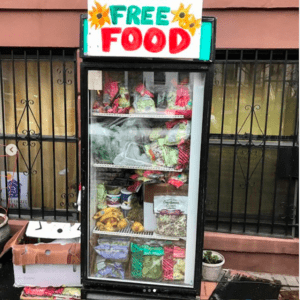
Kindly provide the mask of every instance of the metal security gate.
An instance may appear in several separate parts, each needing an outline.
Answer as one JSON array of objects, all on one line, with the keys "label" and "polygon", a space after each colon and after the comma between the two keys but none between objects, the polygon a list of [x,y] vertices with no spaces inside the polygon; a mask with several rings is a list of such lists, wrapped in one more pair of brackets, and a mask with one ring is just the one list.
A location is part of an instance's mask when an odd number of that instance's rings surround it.
[{"label": "metal security gate", "polygon": [[211,120],[208,171],[208,188],[206,208],[206,230],[215,231],[285,237],[293,237],[298,234],[298,113],[299,81],[298,51],[294,50],[219,50],[216,56],[213,97],[211,112]]},{"label": "metal security gate", "polygon": [[[78,215],[74,206],[76,201],[79,183],[78,148],[78,132],[76,49],[13,49],[0,48],[0,145],[1,197],[1,205],[9,209],[9,215],[19,218],[33,218],[57,220],[76,220]],[[17,155],[9,157],[5,151],[6,146],[11,144],[16,145],[18,149]]]}]

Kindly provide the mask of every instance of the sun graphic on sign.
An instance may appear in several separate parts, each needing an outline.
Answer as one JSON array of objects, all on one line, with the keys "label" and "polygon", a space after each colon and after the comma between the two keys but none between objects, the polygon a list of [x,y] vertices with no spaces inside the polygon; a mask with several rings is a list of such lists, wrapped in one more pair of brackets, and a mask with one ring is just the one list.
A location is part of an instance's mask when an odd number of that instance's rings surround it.
[{"label": "sun graphic on sign", "polygon": [[179,21],[178,22],[180,27],[183,27],[186,22],[186,20],[189,15],[189,13],[188,13],[191,7],[191,4],[186,8],[183,7],[185,6],[181,3],[177,11],[173,10],[170,12],[174,15],[175,15],[172,21],[173,22]]},{"label": "sun graphic on sign", "polygon": [[178,10],[172,10],[171,12],[174,16],[172,22],[174,22],[178,21],[179,26],[184,29],[189,31],[193,37],[195,33],[198,28],[200,28],[201,24],[201,19],[196,19],[194,15],[189,13],[190,7],[191,9],[191,4],[189,5],[185,8],[183,4],[181,2]]},{"label": "sun graphic on sign", "polygon": [[193,37],[197,29],[200,28],[201,20],[202,19],[196,19],[194,15],[189,15],[187,19],[185,24],[184,24],[183,28],[188,30],[191,34]]},{"label": "sun graphic on sign", "polygon": [[111,21],[108,15],[109,13],[109,8],[105,6],[107,5],[102,6],[97,2],[95,0],[95,3],[96,7],[93,6],[91,11],[90,9],[89,14],[91,18],[88,20],[91,21],[91,27],[95,26],[95,29],[101,28],[105,23],[111,24]]}]

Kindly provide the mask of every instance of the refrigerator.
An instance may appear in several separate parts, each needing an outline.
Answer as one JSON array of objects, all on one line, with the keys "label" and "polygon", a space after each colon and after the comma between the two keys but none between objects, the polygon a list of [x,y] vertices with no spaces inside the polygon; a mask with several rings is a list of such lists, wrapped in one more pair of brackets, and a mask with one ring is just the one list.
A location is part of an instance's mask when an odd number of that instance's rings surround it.
[{"label": "refrigerator", "polygon": [[[82,232],[81,249],[82,299],[196,299],[200,294],[204,225],[204,208],[206,196],[206,184],[208,149],[209,121],[212,93],[216,19],[203,16],[197,37],[201,40],[196,59],[188,54],[171,57],[161,51],[150,51],[145,41],[154,27],[140,29],[143,51],[125,50],[133,44],[139,30],[138,23],[127,40],[128,46],[122,44],[126,28],[118,32],[113,15],[126,18],[130,12],[134,22],[133,7],[120,5],[116,8],[93,2],[88,15],[81,15],[81,61],[80,70],[81,110],[81,216]],[[102,16],[110,16],[110,21],[96,27],[94,19],[100,12]],[[113,29],[109,36],[110,52],[104,51],[107,45],[103,37],[106,28]],[[153,31],[152,46],[158,46],[161,36]],[[164,7],[160,21],[168,20],[167,15],[173,10]],[[147,5],[145,22],[151,11]],[[182,44],[183,34],[176,44]],[[177,16],[174,11],[170,22]],[[142,16],[145,8],[140,8]],[[172,39],[168,36],[166,44]]]}]

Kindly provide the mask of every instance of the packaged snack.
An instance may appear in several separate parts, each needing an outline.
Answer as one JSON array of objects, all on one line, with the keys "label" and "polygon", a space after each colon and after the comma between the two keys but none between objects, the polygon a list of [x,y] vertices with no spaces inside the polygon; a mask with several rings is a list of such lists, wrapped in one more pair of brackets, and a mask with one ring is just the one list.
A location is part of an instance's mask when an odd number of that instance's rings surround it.
[{"label": "packaged snack", "polygon": [[164,254],[164,250],[161,243],[160,245],[158,242],[151,241],[147,243],[138,241],[131,243],[131,276],[134,278],[152,280],[158,280],[162,278],[162,258]]},{"label": "packaged snack", "polygon": [[165,236],[186,237],[187,215],[186,216],[187,210],[188,197],[184,196],[175,196],[168,195],[164,196],[154,196],[154,210],[156,218],[157,227],[155,231],[158,234]]},{"label": "packaged snack", "polygon": [[[106,260],[112,260],[118,262],[124,262],[128,261],[129,255],[129,247],[130,243],[128,239],[124,238],[101,238],[99,239],[98,240],[98,245],[94,247],[94,249],[98,255],[102,258]],[[98,270],[104,268],[102,267],[102,268],[97,266]]]}]

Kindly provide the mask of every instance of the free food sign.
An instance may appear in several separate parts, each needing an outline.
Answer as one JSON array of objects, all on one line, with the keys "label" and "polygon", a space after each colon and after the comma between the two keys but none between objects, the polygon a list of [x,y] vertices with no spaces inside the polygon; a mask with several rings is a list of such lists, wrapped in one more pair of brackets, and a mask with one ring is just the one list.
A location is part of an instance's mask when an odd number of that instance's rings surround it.
[{"label": "free food sign", "polygon": [[183,0],[92,0],[88,0],[88,23],[87,46],[87,55],[92,56],[154,57],[177,58],[199,58],[202,8],[202,0],[191,0],[187,2],[180,2]]}]

